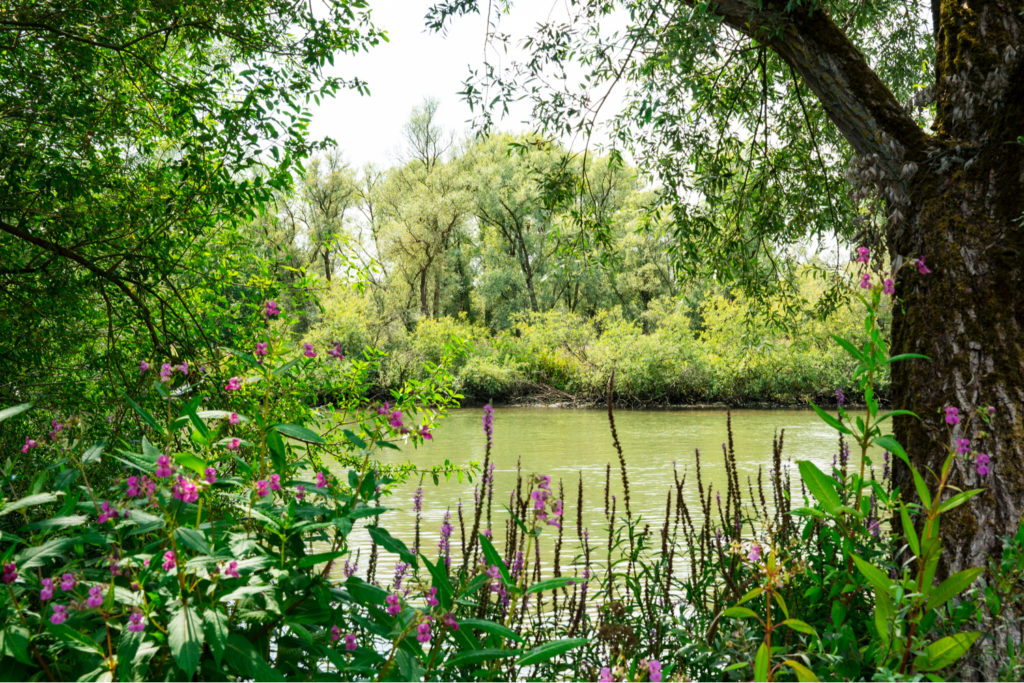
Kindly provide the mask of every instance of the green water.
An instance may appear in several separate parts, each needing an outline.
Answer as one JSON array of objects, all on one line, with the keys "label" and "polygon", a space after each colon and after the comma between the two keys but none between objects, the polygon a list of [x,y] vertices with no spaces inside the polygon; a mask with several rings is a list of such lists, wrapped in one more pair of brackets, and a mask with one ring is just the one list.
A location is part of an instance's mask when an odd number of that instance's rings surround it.
[{"label": "green water", "polygon": [[[605,539],[604,488],[606,464],[612,463],[611,491],[622,511],[622,483],[605,410],[500,407],[495,410],[492,460],[496,464],[494,506],[495,536],[504,538],[504,506],[516,484],[517,461],[525,474],[550,474],[556,495],[560,479],[565,485],[566,538],[576,539],[577,487],[581,475],[584,483],[583,521],[594,539]],[[700,524],[695,449],[700,449],[704,487],[711,485],[724,492],[726,482],[722,446],[727,437],[726,411],[713,409],[689,410],[620,410],[615,413],[616,426],[626,460],[633,516],[640,515],[655,530],[661,527],[668,491],[673,488],[673,465],[685,479],[684,494],[695,523]],[[813,460],[827,472],[838,449],[837,435],[810,410],[733,410],[732,429],[741,487],[746,499],[748,476],[755,483],[761,466],[767,492],[773,434],[784,434],[783,465],[790,468],[793,486],[799,490],[796,460]],[[398,462],[407,459],[424,468],[449,460],[456,464],[484,460],[486,442],[481,425],[482,410],[456,409],[436,429],[433,440],[415,450],[410,445],[399,452],[384,453],[387,460]],[[436,487],[429,477],[422,485],[424,489],[420,548],[431,560],[436,556],[439,531],[446,512],[450,510],[455,529],[451,541],[454,550],[461,541],[456,509],[462,500],[467,534],[471,531],[474,488],[480,481],[443,480]],[[400,485],[385,503],[389,509],[380,522],[394,535],[413,546],[415,518],[412,501],[419,480]],[[362,548],[360,575],[365,572],[369,540],[362,530],[352,536],[355,548]],[[383,552],[378,568],[377,580],[388,582],[395,557]]]}]

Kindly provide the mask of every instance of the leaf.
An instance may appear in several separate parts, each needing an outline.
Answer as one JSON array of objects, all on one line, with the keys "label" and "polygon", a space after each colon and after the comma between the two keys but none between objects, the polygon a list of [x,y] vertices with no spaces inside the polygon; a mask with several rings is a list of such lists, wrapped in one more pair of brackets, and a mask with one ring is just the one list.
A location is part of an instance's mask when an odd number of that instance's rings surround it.
[{"label": "leaf", "polygon": [[269,666],[257,652],[251,643],[245,637],[232,631],[229,635],[225,651],[225,660],[232,668],[236,672],[247,678],[253,679],[257,681],[280,681],[285,680],[277,671]]},{"label": "leaf", "polygon": [[48,559],[59,556],[78,542],[77,538],[58,537],[49,539],[39,546],[25,549],[15,557],[20,569],[30,569],[44,565]]},{"label": "leaf", "polygon": [[944,668],[952,664],[962,657],[980,635],[980,632],[968,632],[956,634],[942,638],[927,646],[922,654],[915,658],[914,667],[920,671],[933,671]]},{"label": "leaf", "polygon": [[966,502],[983,491],[985,489],[973,489],[958,493],[940,504],[937,511],[940,513],[946,512]]},{"label": "leaf", "polygon": [[142,419],[143,421],[158,433],[163,434],[164,430],[148,411],[129,397],[125,396],[125,400]]},{"label": "leaf", "polygon": [[870,563],[864,560],[855,554],[850,553],[858,569],[875,589],[877,593],[881,593],[888,596],[891,586],[891,582],[887,574]]},{"label": "leaf", "polygon": [[4,516],[12,512],[33,506],[46,504],[56,502],[63,493],[63,492],[54,493],[49,492],[31,495],[24,497],[18,500],[7,504],[0,508],[0,517]]},{"label": "leaf", "polygon": [[420,556],[432,577],[432,586],[437,589],[437,598],[441,607],[446,610],[450,610],[452,606],[452,600],[453,590],[451,584],[444,567],[443,562],[440,558],[436,564],[432,564],[424,555],[420,554]]},{"label": "leaf", "polygon": [[90,464],[99,462],[101,454],[105,449],[107,444],[105,439],[101,439],[93,444],[92,446],[85,451],[81,459],[82,464]]},{"label": "leaf", "polygon": [[204,535],[195,529],[184,527],[179,527],[173,532],[180,542],[189,548],[203,555],[212,555],[213,553]]},{"label": "leaf", "polygon": [[348,440],[359,449],[362,450],[366,449],[367,445],[365,441],[350,430],[346,429],[342,432]]},{"label": "leaf", "polygon": [[532,649],[519,658],[516,663],[519,666],[525,666],[547,661],[570,650],[585,644],[588,642],[588,638],[570,638],[550,641]]},{"label": "leaf", "polygon": [[770,652],[767,647],[766,643],[762,641],[756,653],[754,665],[754,681],[767,681],[770,664]]},{"label": "leaf", "polygon": [[494,565],[498,567],[503,583],[506,587],[510,587],[514,585],[507,567],[489,539],[481,533],[479,537],[484,555],[489,565]]},{"label": "leaf", "polygon": [[831,337],[835,341],[851,356],[862,364],[867,365],[868,363],[868,359],[864,352],[856,348],[854,344],[847,340],[832,333]]},{"label": "leaf", "polygon": [[271,428],[285,436],[308,443],[323,444],[324,442],[320,436],[315,432],[303,426],[292,424],[277,424]]},{"label": "leaf", "polygon": [[793,618],[789,618],[777,623],[778,626],[786,626],[801,633],[817,636],[816,630],[809,624],[801,620]]},{"label": "leaf", "polygon": [[519,649],[497,648],[487,648],[484,649],[464,651],[460,652],[445,662],[445,666],[453,667],[471,664],[478,664],[485,661],[519,655],[522,651]]},{"label": "leaf", "polygon": [[752,618],[760,620],[760,617],[752,610],[746,607],[735,606],[725,609],[721,614],[726,617],[741,618]]},{"label": "leaf", "polygon": [[758,596],[763,592],[763,588],[757,587],[747,592],[739,601],[736,606],[741,605]]},{"label": "leaf", "polygon": [[175,609],[173,618],[168,625],[168,643],[175,661],[187,679],[191,679],[198,666],[202,650],[203,636],[201,619],[191,607],[182,604]]},{"label": "leaf", "polygon": [[212,608],[205,611],[203,617],[205,637],[218,667],[224,655],[229,634],[229,623],[227,615],[216,608]]},{"label": "leaf", "polygon": [[949,577],[938,586],[930,590],[927,601],[926,609],[937,609],[970,586],[982,572],[984,568],[970,568],[961,571]]},{"label": "leaf", "polygon": [[348,554],[348,550],[342,550],[338,551],[334,551],[319,553],[311,555],[306,555],[296,562],[294,566],[301,568],[309,567],[328,562]]},{"label": "leaf", "polygon": [[809,461],[798,461],[798,467],[802,478],[808,489],[827,511],[834,514],[841,502],[836,491],[833,478],[824,474],[815,464]]},{"label": "leaf", "polygon": [[579,580],[572,577],[564,577],[557,577],[540,581],[528,587],[525,592],[528,593],[536,593],[551,589],[557,589]]},{"label": "leaf", "polygon": [[181,452],[175,454],[174,458],[177,463],[195,472],[200,475],[205,475],[205,471],[207,463],[196,456],[189,453]]},{"label": "leaf", "polygon": [[136,657],[145,636],[145,632],[132,632],[126,628],[121,631],[118,641],[117,654],[117,667],[118,679],[122,681],[138,680],[140,676],[136,675]]},{"label": "leaf", "polygon": [[802,664],[794,660],[785,660],[781,663],[793,669],[797,676],[799,682],[815,682],[819,680],[812,670],[811,670]]},{"label": "leaf", "polygon": [[87,524],[89,519],[86,515],[78,515],[58,516],[26,525],[23,529],[34,530],[54,530],[78,527]]},{"label": "leaf", "polygon": [[0,410],[0,423],[19,414],[28,410],[32,407],[32,403],[23,403]]},{"label": "leaf", "polygon": [[403,560],[415,568],[418,567],[417,557],[411,553],[405,544],[401,540],[394,538],[385,528],[370,525],[367,529],[369,534],[376,543],[390,552],[398,554]]},{"label": "leaf", "polygon": [[885,362],[890,363],[897,362],[910,359],[923,359],[930,360],[929,356],[920,354],[912,353],[903,353],[888,358]]},{"label": "leaf", "polygon": [[917,534],[909,515],[906,505],[900,505],[900,515],[905,537],[911,550],[916,556],[920,556],[920,547]]},{"label": "leaf", "polygon": [[843,434],[853,435],[853,432],[843,423],[826,411],[822,409],[812,402],[809,402],[811,406],[822,420],[826,422],[827,424]]},{"label": "leaf", "polygon": [[481,619],[470,618],[459,620],[460,628],[468,628],[481,631],[489,634],[494,635],[519,642],[523,642],[523,638],[507,627],[501,624],[495,622]]},{"label": "leaf", "polygon": [[892,453],[909,465],[909,460],[905,451],[902,446],[892,435],[875,436],[872,443]]}]

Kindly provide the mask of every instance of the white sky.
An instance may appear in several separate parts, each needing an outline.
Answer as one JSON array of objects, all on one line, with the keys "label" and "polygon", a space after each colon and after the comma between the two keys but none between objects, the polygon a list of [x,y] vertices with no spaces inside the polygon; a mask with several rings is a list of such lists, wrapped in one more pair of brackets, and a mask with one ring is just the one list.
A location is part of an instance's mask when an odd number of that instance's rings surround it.
[{"label": "white sky", "polygon": [[[459,93],[471,67],[481,70],[485,53],[486,19],[482,14],[469,15],[452,20],[446,35],[430,32],[425,27],[424,17],[433,0],[382,0],[371,4],[374,23],[388,33],[390,41],[357,55],[337,55],[334,74],[349,78],[357,76],[368,82],[371,95],[363,96],[351,91],[344,91],[314,108],[310,131],[313,138],[333,137],[346,160],[358,169],[370,161],[384,167],[396,162],[404,142],[402,130],[414,107],[420,106],[428,96],[439,100],[438,118],[442,128],[461,137],[470,132],[473,114]],[[515,43],[531,33],[534,25],[551,17],[566,17],[565,0],[516,0],[510,15],[501,17],[500,30],[512,36]],[[499,125],[503,130],[518,131],[528,129],[521,121],[529,116],[529,109],[524,105]],[[480,0],[481,12],[486,12],[487,0]],[[488,54],[493,61],[496,57],[493,47]]]}]

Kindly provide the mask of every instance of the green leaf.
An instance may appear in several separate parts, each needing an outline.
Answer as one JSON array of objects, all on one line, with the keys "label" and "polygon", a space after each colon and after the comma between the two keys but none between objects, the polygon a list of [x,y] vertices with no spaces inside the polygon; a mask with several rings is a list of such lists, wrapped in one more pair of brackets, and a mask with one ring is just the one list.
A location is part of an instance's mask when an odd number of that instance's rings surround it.
[{"label": "green leaf", "polygon": [[367,448],[367,445],[365,441],[350,430],[346,429],[342,431],[343,433],[349,441],[359,449],[363,450]]},{"label": "green leaf", "polygon": [[164,430],[148,411],[129,397],[125,396],[125,400],[142,419],[145,423],[155,430],[158,434],[163,434]]},{"label": "green leaf", "polygon": [[229,634],[229,621],[227,615],[216,608],[212,608],[205,611],[203,616],[205,637],[215,661],[219,667],[224,655]]},{"label": "green leaf", "polygon": [[180,605],[174,611],[174,615],[168,626],[168,643],[172,654],[178,666],[183,672],[186,678],[191,679],[198,666],[202,650],[203,636],[201,619],[190,606]]},{"label": "green leaf", "polygon": [[971,490],[963,491],[956,494],[940,504],[937,511],[940,513],[946,512],[966,502],[983,491],[985,489],[973,489]]},{"label": "green leaf", "polygon": [[510,587],[514,585],[507,567],[490,540],[481,533],[479,537],[484,555],[488,564],[493,565],[498,567],[503,583],[506,588]]},{"label": "green leaf", "polygon": [[213,553],[205,537],[202,533],[195,529],[187,527],[178,527],[174,532],[178,540],[187,547],[203,555],[212,555]]},{"label": "green leaf", "polygon": [[0,633],[0,654],[4,654],[12,657],[23,664],[30,665],[34,663],[28,652],[30,640],[30,635],[28,629],[21,625],[12,623],[6,626]]},{"label": "green leaf", "polygon": [[856,555],[851,553],[851,555],[858,569],[875,589],[877,593],[881,593],[888,596],[891,586],[891,581],[886,573],[880,569]]},{"label": "green leaf", "polygon": [[28,410],[32,407],[32,403],[23,403],[0,410],[0,423],[19,414]]},{"label": "green leaf", "polygon": [[424,555],[420,554],[420,556],[432,577],[432,586],[437,588],[437,598],[441,607],[446,610],[450,610],[452,606],[452,601],[453,589],[444,567],[443,562],[440,558],[436,564],[432,564]]},{"label": "green leaf", "polygon": [[900,515],[905,537],[911,550],[915,556],[920,556],[920,547],[917,534],[909,515],[906,505],[900,505]]},{"label": "green leaf", "polygon": [[909,460],[905,451],[900,443],[892,435],[874,436],[873,443],[895,455],[909,465]]},{"label": "green leaf", "polygon": [[516,663],[519,666],[525,666],[547,661],[570,650],[585,644],[588,642],[588,638],[571,638],[550,641],[532,649],[520,657]]},{"label": "green leaf", "polygon": [[827,511],[834,514],[841,503],[832,477],[826,475],[813,463],[809,461],[798,461],[798,467],[804,482],[808,489]]},{"label": "green leaf", "polygon": [[418,561],[416,556],[411,553],[407,547],[402,541],[391,536],[387,530],[381,527],[373,526],[366,527],[369,534],[376,543],[390,552],[398,554],[403,560],[415,568],[418,567]]},{"label": "green leaf", "polygon": [[295,563],[295,566],[301,568],[310,567],[327,562],[331,561],[348,554],[348,550],[340,550],[320,553],[304,556]]},{"label": "green leaf", "polygon": [[523,638],[519,635],[504,625],[495,622],[482,619],[470,618],[459,620],[460,628],[467,628],[480,631],[518,642],[523,642]]},{"label": "green leaf", "polygon": [[880,424],[885,420],[897,416],[911,416],[918,420],[921,420],[914,412],[907,410],[894,410],[886,413],[877,418],[872,426],[876,426]]},{"label": "green leaf", "polygon": [[118,641],[117,654],[117,667],[118,679],[122,681],[138,680],[140,676],[136,675],[137,663],[137,654],[145,636],[145,632],[132,632],[126,628],[121,631]]},{"label": "green leaf", "polygon": [[926,609],[937,609],[970,586],[982,572],[984,568],[970,568],[961,571],[949,577],[938,586],[934,588],[929,592]]},{"label": "green leaf", "polygon": [[308,443],[323,444],[324,442],[320,436],[315,432],[303,426],[292,424],[279,424],[272,427],[274,430],[287,437]]},{"label": "green leaf", "polygon": [[754,665],[754,681],[767,681],[770,665],[770,652],[765,642],[762,641],[756,653]]},{"label": "green leaf", "polygon": [[574,577],[557,577],[540,581],[533,584],[526,589],[525,593],[536,593],[551,589],[556,589],[577,581]]},{"label": "green leaf", "polygon": [[786,626],[801,633],[817,636],[817,632],[812,626],[801,620],[793,618],[789,618],[777,623],[778,626]]},{"label": "green leaf", "polygon": [[912,353],[904,353],[902,354],[898,354],[894,356],[889,357],[886,361],[886,363],[890,363],[897,362],[905,360],[914,359],[923,359],[930,360],[929,356],[920,354]]},{"label": "green leaf", "polygon": [[827,424],[843,434],[853,435],[853,432],[844,424],[835,417],[812,402],[809,402],[811,406],[822,420],[826,422]]},{"label": "green leaf", "polygon": [[760,617],[752,610],[746,607],[735,606],[725,609],[721,614],[726,617],[741,618],[752,618],[760,620]]},{"label": "green leaf", "polygon": [[521,649],[493,648],[485,648],[487,649],[472,650],[459,652],[444,663],[445,666],[453,667],[473,664],[477,664],[494,659],[505,658],[521,654]]},{"label": "green leaf", "polygon": [[799,682],[815,682],[819,680],[812,670],[811,670],[799,662],[789,659],[791,660],[785,660],[781,663],[793,669],[797,676]]},{"label": "green leaf", "polygon": [[194,455],[184,452],[179,452],[174,455],[174,458],[177,463],[193,471],[202,476],[205,475],[205,470],[207,466],[207,463]]},{"label": "green leaf", "polygon": [[4,505],[0,510],[0,517],[4,516],[8,514],[28,507],[56,502],[63,493],[63,492],[54,493],[48,492],[27,496],[20,499]]},{"label": "green leaf", "polygon": [[233,670],[244,677],[260,681],[280,681],[284,680],[283,676],[267,664],[257,652],[250,641],[239,633],[233,632],[229,634],[225,650],[225,660]]},{"label": "green leaf", "polygon": [[736,606],[741,605],[758,596],[763,592],[763,587],[757,587],[747,592],[739,601]]},{"label": "green leaf", "polygon": [[78,527],[87,524],[89,519],[86,515],[77,515],[59,516],[39,521],[26,525],[23,529],[34,530],[54,530]]},{"label": "green leaf", "polygon": [[914,667],[920,671],[933,671],[941,669],[952,664],[962,657],[980,635],[980,632],[968,632],[956,634],[942,638],[927,646],[922,654],[915,658]]},{"label": "green leaf", "polygon": [[93,445],[84,452],[81,461],[84,464],[90,464],[99,462],[101,454],[105,449],[107,444],[105,439],[101,439],[93,444]]}]

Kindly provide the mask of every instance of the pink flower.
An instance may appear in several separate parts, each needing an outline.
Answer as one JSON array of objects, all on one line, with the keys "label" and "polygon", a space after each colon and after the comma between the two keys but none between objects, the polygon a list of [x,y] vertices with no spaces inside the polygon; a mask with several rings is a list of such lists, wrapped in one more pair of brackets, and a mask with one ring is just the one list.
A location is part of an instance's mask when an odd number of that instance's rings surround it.
[{"label": "pink flower", "polygon": [[748,555],[748,559],[752,562],[756,563],[760,560],[762,552],[762,548],[759,544],[755,543],[752,547]]},{"label": "pink flower", "polygon": [[959,411],[957,407],[951,406],[947,406],[945,409],[945,420],[948,425],[955,425],[960,422]]},{"label": "pink flower", "polygon": [[162,568],[167,571],[175,569],[176,565],[176,557],[173,551],[169,550],[164,553],[164,560],[162,564]]},{"label": "pink flower", "polygon": [[357,636],[353,633],[348,633],[344,636],[345,644],[345,649],[349,651],[355,650],[357,647]]},{"label": "pink flower", "polygon": [[140,372],[143,373],[147,372],[151,367],[147,361],[143,360],[140,363]]},{"label": "pink flower", "polygon": [[403,427],[402,418],[402,412],[397,410],[391,413],[389,424],[394,428],[399,429]]},{"label": "pink flower", "polygon": [[450,629],[454,631],[459,629],[459,624],[450,611],[444,616],[444,624]]},{"label": "pink flower", "polygon": [[970,445],[970,440],[966,438],[957,438],[957,452],[962,455],[966,455],[968,453]]},{"label": "pink flower", "polygon": [[160,380],[163,382],[170,382],[173,376],[174,367],[167,363],[163,363],[161,367],[160,374]]},{"label": "pink flower", "polygon": [[871,284],[871,277],[869,273],[863,273],[861,279],[860,287],[864,289],[870,289],[872,285]]},{"label": "pink flower", "polygon": [[431,624],[429,620],[426,620],[419,623],[417,627],[417,640],[422,644],[430,643],[431,637]]},{"label": "pink flower", "polygon": [[343,360],[344,356],[340,342],[334,342],[334,347],[328,350],[327,354],[338,360]]},{"label": "pink flower", "polygon": [[186,503],[192,503],[198,501],[198,490],[196,484],[192,480],[180,478],[178,484],[181,495],[181,500]]},{"label": "pink flower", "polygon": [[883,294],[890,295],[894,295],[894,281],[890,278],[884,279]]},{"label": "pink flower", "polygon": [[176,370],[179,370],[184,376],[188,376],[189,372],[189,368],[187,362],[188,361],[183,361],[180,365],[176,367]]},{"label": "pink flower", "polygon": [[111,519],[116,519],[119,517],[119,513],[115,510],[111,508],[109,501],[103,501],[101,505],[101,512],[98,518],[97,523],[101,525]]},{"label": "pink flower", "polygon": [[169,456],[164,455],[158,456],[157,467],[154,473],[156,477],[163,478],[172,476],[173,472],[170,466]]},{"label": "pink flower", "polygon": [[926,257],[922,256],[914,261],[914,262],[920,274],[925,275],[929,274],[932,272],[925,263],[925,258]]},{"label": "pink flower", "polygon": [[268,342],[256,342],[255,354],[258,360],[258,362],[262,362],[261,358],[268,354]]},{"label": "pink flower", "polygon": [[419,435],[423,438],[427,440],[432,440],[432,435],[428,426],[422,426],[419,431]]},{"label": "pink flower", "polygon": [[25,442],[21,449],[21,453],[26,453],[32,448],[38,447],[39,444],[34,440],[26,436]]},{"label": "pink flower", "polygon": [[89,590],[89,596],[86,602],[87,606],[91,608],[98,607],[102,605],[104,599],[102,586],[94,585]]},{"label": "pink flower", "polygon": [[316,477],[316,488],[325,488],[327,485],[327,481],[326,477],[322,471],[318,471]]},{"label": "pink flower", "polygon": [[50,620],[53,625],[61,625],[68,617],[68,610],[67,606],[58,604],[53,605],[54,613],[51,617]]},{"label": "pink flower", "polygon": [[136,610],[130,616],[127,628],[130,632],[143,632],[145,628],[143,615],[140,611]]},{"label": "pink flower", "polygon": [[11,584],[17,579],[18,575],[16,563],[5,563],[3,566],[3,583],[7,584]]},{"label": "pink flower", "polygon": [[238,438],[233,438],[226,446],[228,450],[239,450],[241,442]]},{"label": "pink flower", "polygon": [[280,475],[276,473],[270,474],[269,483],[269,489],[273,491],[280,491],[282,488],[280,482]]},{"label": "pink flower", "polygon": [[126,495],[131,498],[141,495],[141,490],[138,477],[133,475],[127,478],[127,486]]},{"label": "pink flower", "polygon": [[76,581],[73,575],[69,573],[62,574],[60,586],[61,590],[65,592],[73,590],[76,584]]},{"label": "pink flower", "polygon": [[305,486],[301,485],[297,485],[295,488],[295,496],[296,500],[303,500],[305,496]]},{"label": "pink flower", "polygon": [[866,247],[858,247],[858,253],[857,262],[864,263],[869,263],[869,249]]},{"label": "pink flower", "polygon": [[427,596],[427,604],[432,607],[436,607],[439,603],[437,597],[437,588],[432,586]]},{"label": "pink flower", "polygon": [[340,639],[341,635],[339,627],[337,625],[333,625],[331,629],[331,641],[334,642]]},{"label": "pink flower", "polygon": [[207,467],[205,470],[205,480],[211,485],[215,483],[217,479],[216,474],[215,468],[211,467]]},{"label": "pink flower", "polygon": [[232,411],[228,418],[228,424],[233,426],[239,424],[240,418],[238,414]]},{"label": "pink flower", "polygon": [[976,461],[977,473],[981,476],[986,476],[991,472],[989,465],[991,457],[984,453],[978,453],[976,457]]},{"label": "pink flower", "polygon": [[392,616],[397,616],[401,611],[400,597],[397,593],[394,593],[387,595],[386,600],[388,606],[386,611]]},{"label": "pink flower", "polygon": [[260,497],[264,497],[268,495],[268,482],[264,480],[260,480],[256,482],[257,495]]},{"label": "pink flower", "polygon": [[278,316],[281,312],[275,300],[269,300],[265,303],[264,316],[268,319]]},{"label": "pink flower", "polygon": [[240,390],[242,386],[239,377],[231,377],[225,387],[225,390],[230,391],[235,391]]},{"label": "pink flower", "polygon": [[307,343],[303,345],[303,355],[308,358],[313,358],[317,356],[317,352],[314,349],[312,344]]},{"label": "pink flower", "polygon": [[611,683],[614,679],[612,675],[611,669],[608,667],[602,667],[600,671],[600,675],[599,680],[602,683]]},{"label": "pink flower", "polygon": [[657,659],[652,659],[648,664],[649,676],[649,680],[656,683],[662,681],[661,663]]},{"label": "pink flower", "polygon": [[52,599],[53,595],[55,589],[53,579],[48,577],[42,579],[42,589],[40,592],[40,601],[44,602]]}]

